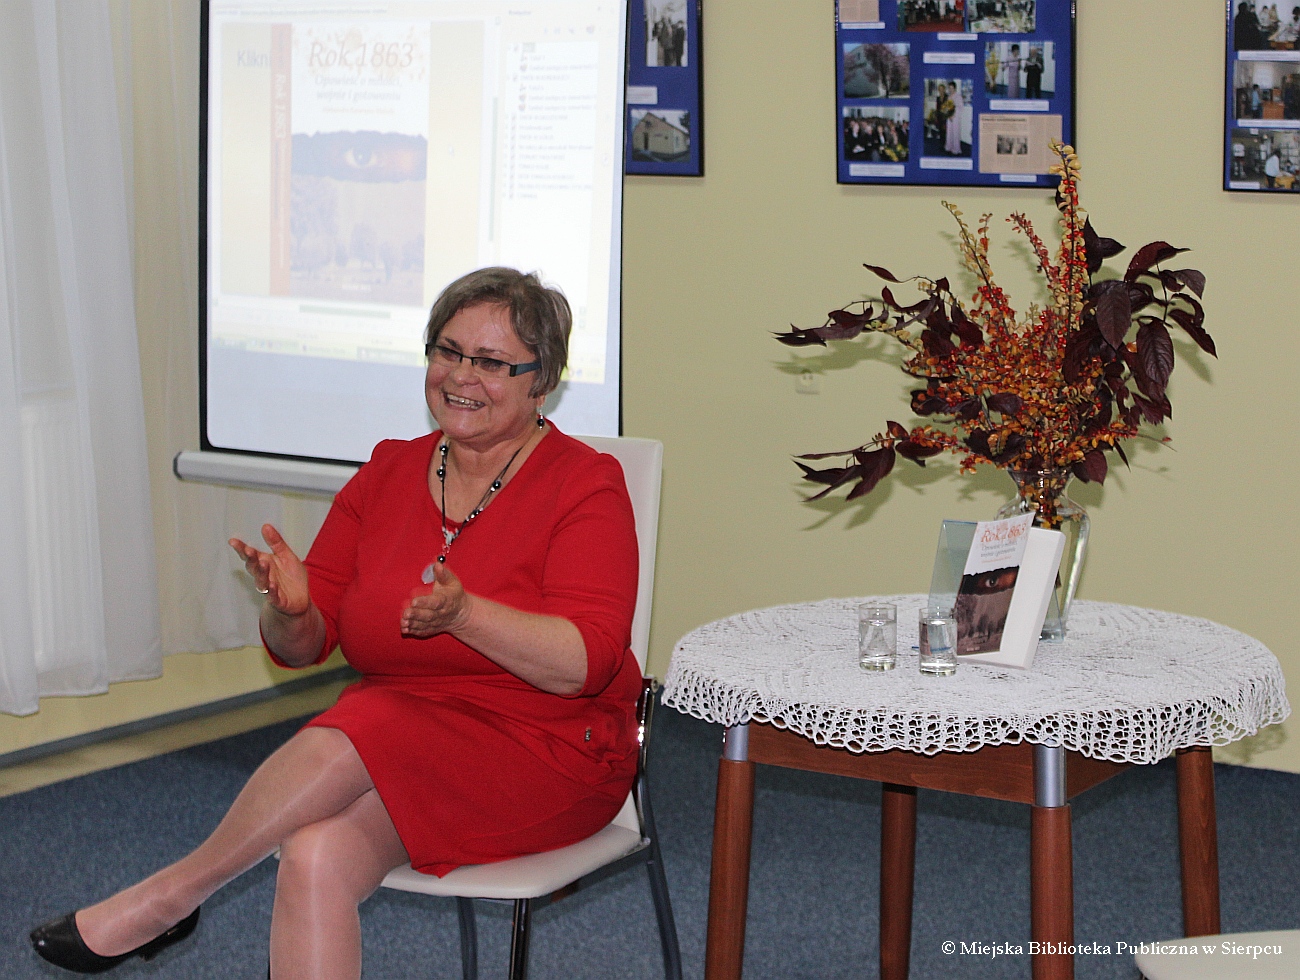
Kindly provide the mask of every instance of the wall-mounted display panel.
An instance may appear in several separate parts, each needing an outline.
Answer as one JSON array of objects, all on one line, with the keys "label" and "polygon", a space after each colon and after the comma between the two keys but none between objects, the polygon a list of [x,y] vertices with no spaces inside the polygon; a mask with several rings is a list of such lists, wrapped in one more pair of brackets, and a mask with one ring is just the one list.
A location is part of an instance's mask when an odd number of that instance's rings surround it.
[{"label": "wall-mounted display panel", "polygon": [[1300,7],[1271,5],[1247,0],[1229,0],[1227,7],[1223,188],[1236,191],[1300,192]]},{"label": "wall-mounted display panel", "polygon": [[838,181],[851,184],[990,185],[1048,185],[1051,140],[1074,143],[1074,3],[1070,0],[837,0],[835,34],[837,158]]},{"label": "wall-mounted display panel", "polygon": [[629,7],[628,74],[625,167],[627,174],[686,176],[703,176],[703,134],[701,0],[631,0]]}]

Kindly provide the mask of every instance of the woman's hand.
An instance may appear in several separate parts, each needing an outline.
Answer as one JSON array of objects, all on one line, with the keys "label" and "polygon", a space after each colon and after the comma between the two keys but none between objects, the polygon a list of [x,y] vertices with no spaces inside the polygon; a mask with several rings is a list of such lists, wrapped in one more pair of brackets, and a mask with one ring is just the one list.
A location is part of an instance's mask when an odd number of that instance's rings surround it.
[{"label": "woman's hand", "polygon": [[302,562],[272,525],[266,523],[262,528],[262,535],[271,552],[263,552],[236,538],[229,539],[229,544],[242,559],[249,574],[253,577],[257,590],[266,596],[267,604],[279,613],[288,616],[300,616],[308,611],[311,606],[307,571]]},{"label": "woman's hand", "polygon": [[400,627],[403,636],[424,639],[440,633],[453,633],[469,621],[472,597],[466,593],[460,581],[446,564],[435,561],[433,565],[434,581],[430,589],[418,588],[412,591],[410,599],[401,614]]}]

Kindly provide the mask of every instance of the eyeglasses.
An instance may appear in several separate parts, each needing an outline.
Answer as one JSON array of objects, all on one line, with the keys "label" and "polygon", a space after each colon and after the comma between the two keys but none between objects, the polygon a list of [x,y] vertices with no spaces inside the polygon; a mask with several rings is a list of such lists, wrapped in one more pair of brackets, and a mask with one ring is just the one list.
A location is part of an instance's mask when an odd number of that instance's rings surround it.
[{"label": "eyeglasses", "polygon": [[426,344],[426,357],[448,366],[455,366],[467,359],[480,375],[493,376],[507,375],[511,377],[536,371],[542,366],[540,361],[524,363],[510,363],[493,357],[464,355],[460,351],[435,343]]}]

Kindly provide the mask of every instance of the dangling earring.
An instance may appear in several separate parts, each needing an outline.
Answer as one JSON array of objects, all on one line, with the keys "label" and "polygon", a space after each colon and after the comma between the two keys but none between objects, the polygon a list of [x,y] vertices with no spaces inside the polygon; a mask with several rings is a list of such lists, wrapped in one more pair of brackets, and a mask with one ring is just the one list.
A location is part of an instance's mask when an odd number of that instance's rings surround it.
[{"label": "dangling earring", "polygon": [[537,416],[537,428],[545,428],[545,420],[542,414],[539,412]]}]

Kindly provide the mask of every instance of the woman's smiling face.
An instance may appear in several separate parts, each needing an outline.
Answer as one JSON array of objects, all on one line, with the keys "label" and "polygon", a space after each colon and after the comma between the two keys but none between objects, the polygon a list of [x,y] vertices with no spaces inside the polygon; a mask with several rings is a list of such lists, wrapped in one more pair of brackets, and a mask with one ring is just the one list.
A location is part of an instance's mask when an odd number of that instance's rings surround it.
[{"label": "woman's smiling face", "polygon": [[513,364],[535,361],[535,356],[515,333],[508,308],[500,305],[481,303],[460,309],[446,324],[436,339],[436,344],[466,356],[457,365],[436,354],[430,358],[425,380],[426,400],[431,413],[449,439],[483,448],[522,436],[534,422],[541,398],[529,395],[532,374],[486,376],[473,366],[468,357],[486,357]]}]

